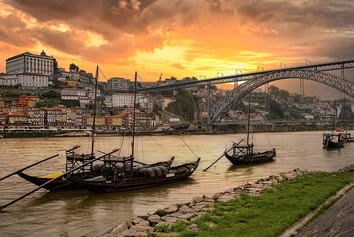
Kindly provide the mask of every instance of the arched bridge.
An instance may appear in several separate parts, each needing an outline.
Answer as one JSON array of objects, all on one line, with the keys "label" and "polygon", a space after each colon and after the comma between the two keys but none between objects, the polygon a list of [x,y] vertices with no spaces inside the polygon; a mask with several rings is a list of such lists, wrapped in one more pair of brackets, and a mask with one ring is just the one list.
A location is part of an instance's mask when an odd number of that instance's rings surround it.
[{"label": "arched bridge", "polygon": [[354,83],[350,81],[343,79],[333,75],[321,72],[307,70],[287,69],[260,75],[255,75],[254,78],[243,83],[239,86],[235,88],[231,91],[224,97],[220,100],[213,104],[209,110],[209,124],[217,121],[223,117],[224,113],[230,108],[232,104],[236,103],[243,97],[250,92],[259,87],[270,82],[278,80],[298,78],[311,80],[314,81],[319,82],[338,90],[341,91],[354,99]]},{"label": "arched bridge", "polygon": [[240,99],[253,90],[267,83],[278,80],[297,78],[305,79],[319,82],[342,92],[353,98],[354,98],[354,90],[353,92],[354,83],[336,76],[324,72],[327,71],[341,70],[354,68],[354,60],[348,60],[346,61],[332,62],[323,64],[309,65],[297,67],[265,71],[243,74],[219,77],[202,80],[188,81],[182,81],[178,83],[148,88],[144,88],[136,90],[142,93],[150,93],[194,87],[205,86],[209,86],[213,84],[219,84],[237,82],[242,82],[242,84],[231,91],[224,97],[209,107],[209,124],[217,122],[221,119],[232,104],[237,103]]}]

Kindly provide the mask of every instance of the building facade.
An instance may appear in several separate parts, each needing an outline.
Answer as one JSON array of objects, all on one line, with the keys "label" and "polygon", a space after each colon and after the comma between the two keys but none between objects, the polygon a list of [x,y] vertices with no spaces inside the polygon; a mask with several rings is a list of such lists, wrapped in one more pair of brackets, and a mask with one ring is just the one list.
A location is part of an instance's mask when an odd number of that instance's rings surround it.
[{"label": "building facade", "polygon": [[82,97],[87,97],[87,93],[86,90],[82,89],[72,89],[69,88],[61,90],[61,99],[66,100],[78,100]]},{"label": "building facade", "polygon": [[33,96],[21,95],[18,99],[18,103],[19,105],[23,105],[29,107],[34,107],[40,100],[41,99],[37,96]]},{"label": "building facade", "polygon": [[[132,93],[116,93],[111,96],[112,106],[113,107],[133,107],[134,99],[134,94]],[[136,103],[141,105],[144,109],[146,106],[147,102],[147,98],[142,94],[137,94],[136,97]]]},{"label": "building facade", "polygon": [[128,82],[131,80],[122,78],[114,77],[112,78],[110,78],[107,82],[107,90],[110,91],[127,91],[128,89]]},{"label": "building facade", "polygon": [[54,73],[54,68],[56,63],[56,59],[55,58],[51,56],[47,56],[45,52],[43,50],[40,55],[37,55],[27,52],[11,57],[6,60],[6,73],[11,74],[27,72],[28,73],[38,73],[46,75],[53,75]]},{"label": "building facade", "polygon": [[23,72],[22,73],[6,74],[0,75],[0,85],[5,86],[16,86],[16,85],[20,86],[25,89],[35,89],[44,88],[48,87],[49,82],[49,78],[48,75],[43,74],[39,73]]}]

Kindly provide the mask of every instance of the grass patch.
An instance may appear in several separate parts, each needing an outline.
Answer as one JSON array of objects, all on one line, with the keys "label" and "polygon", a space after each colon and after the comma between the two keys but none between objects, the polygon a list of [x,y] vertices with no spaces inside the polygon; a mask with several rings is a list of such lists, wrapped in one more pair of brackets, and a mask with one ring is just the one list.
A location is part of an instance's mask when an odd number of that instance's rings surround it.
[{"label": "grass patch", "polygon": [[[354,172],[340,172],[338,173],[316,173],[301,176],[294,180],[284,182],[274,185],[274,189],[263,191],[261,195],[257,197],[243,195],[238,199],[227,202],[216,202],[214,210],[201,217],[196,222],[201,231],[196,234],[204,237],[215,236],[277,236],[299,219],[305,216],[345,186],[354,180]],[[181,232],[181,236],[190,236],[195,233],[189,232],[186,224],[184,229],[179,229],[178,232]],[[211,221],[217,225],[215,227],[211,227],[206,224]],[[223,213],[226,209],[230,213]],[[328,208],[332,203],[323,208]]]}]

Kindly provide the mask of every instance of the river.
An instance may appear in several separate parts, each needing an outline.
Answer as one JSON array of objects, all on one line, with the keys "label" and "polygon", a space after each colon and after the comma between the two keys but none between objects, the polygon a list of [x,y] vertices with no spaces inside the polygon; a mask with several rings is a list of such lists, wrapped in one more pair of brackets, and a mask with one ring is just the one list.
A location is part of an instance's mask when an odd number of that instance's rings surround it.
[{"label": "river", "polygon": [[[64,192],[52,192],[40,191],[9,207],[0,213],[0,236],[91,236],[103,234],[119,221],[149,212],[177,203],[189,201],[195,196],[199,196],[203,194],[210,195],[247,182],[253,180],[297,168],[314,170],[333,171],[348,165],[354,162],[354,143],[348,143],[344,148],[325,151],[322,147],[322,132],[297,132],[295,133],[271,133],[253,134],[253,140],[257,150],[261,151],[275,147],[277,151],[277,156],[274,162],[245,167],[233,167],[224,157],[206,173],[201,170],[209,165],[224,152],[225,148],[230,146],[232,141],[236,142],[245,137],[245,134],[208,135],[159,136],[145,136],[136,138],[136,152],[138,160],[149,163],[168,159],[173,154],[176,158],[174,164],[179,164],[196,160],[195,156],[188,148],[185,143],[202,159],[198,170],[186,181],[169,185],[141,190],[118,193],[104,194],[96,194],[83,190]],[[26,173],[34,175],[43,175],[65,170],[64,149],[68,149],[75,145],[81,145],[81,152],[90,152],[90,138],[23,138],[19,139],[0,139],[0,178],[18,169],[59,152],[59,157],[29,169]],[[16,176],[0,181],[0,206],[37,187]],[[96,137],[96,150],[108,152],[120,146],[123,137]],[[121,155],[130,153],[130,137],[125,137]]]}]

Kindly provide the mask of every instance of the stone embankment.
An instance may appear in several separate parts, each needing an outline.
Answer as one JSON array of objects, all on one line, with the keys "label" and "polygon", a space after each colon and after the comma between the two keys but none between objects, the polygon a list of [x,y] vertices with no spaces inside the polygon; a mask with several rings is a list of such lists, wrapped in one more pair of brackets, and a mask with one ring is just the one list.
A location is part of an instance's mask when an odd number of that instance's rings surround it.
[{"label": "stone embankment", "polygon": [[[241,194],[245,194],[253,196],[258,196],[264,190],[268,188],[272,188],[272,185],[287,180],[291,180],[305,174],[317,172],[318,171],[311,171],[295,169],[294,170],[276,175],[269,176],[268,178],[260,179],[254,182],[249,182],[243,185],[224,192],[214,194],[213,196],[204,196],[194,197],[192,201],[171,206],[163,209],[159,209],[152,214],[148,214],[136,217],[132,219],[126,220],[118,224],[102,237],[113,237],[133,236],[137,237],[150,236],[176,236],[180,233],[174,232],[165,233],[159,232],[154,232],[154,226],[159,226],[172,225],[177,223],[177,221],[194,221],[209,212],[213,210],[214,204],[216,202],[226,202],[240,197]],[[191,230],[198,232],[199,230],[196,224],[192,224],[187,227]],[[214,226],[214,223],[210,222],[208,226]]]}]

